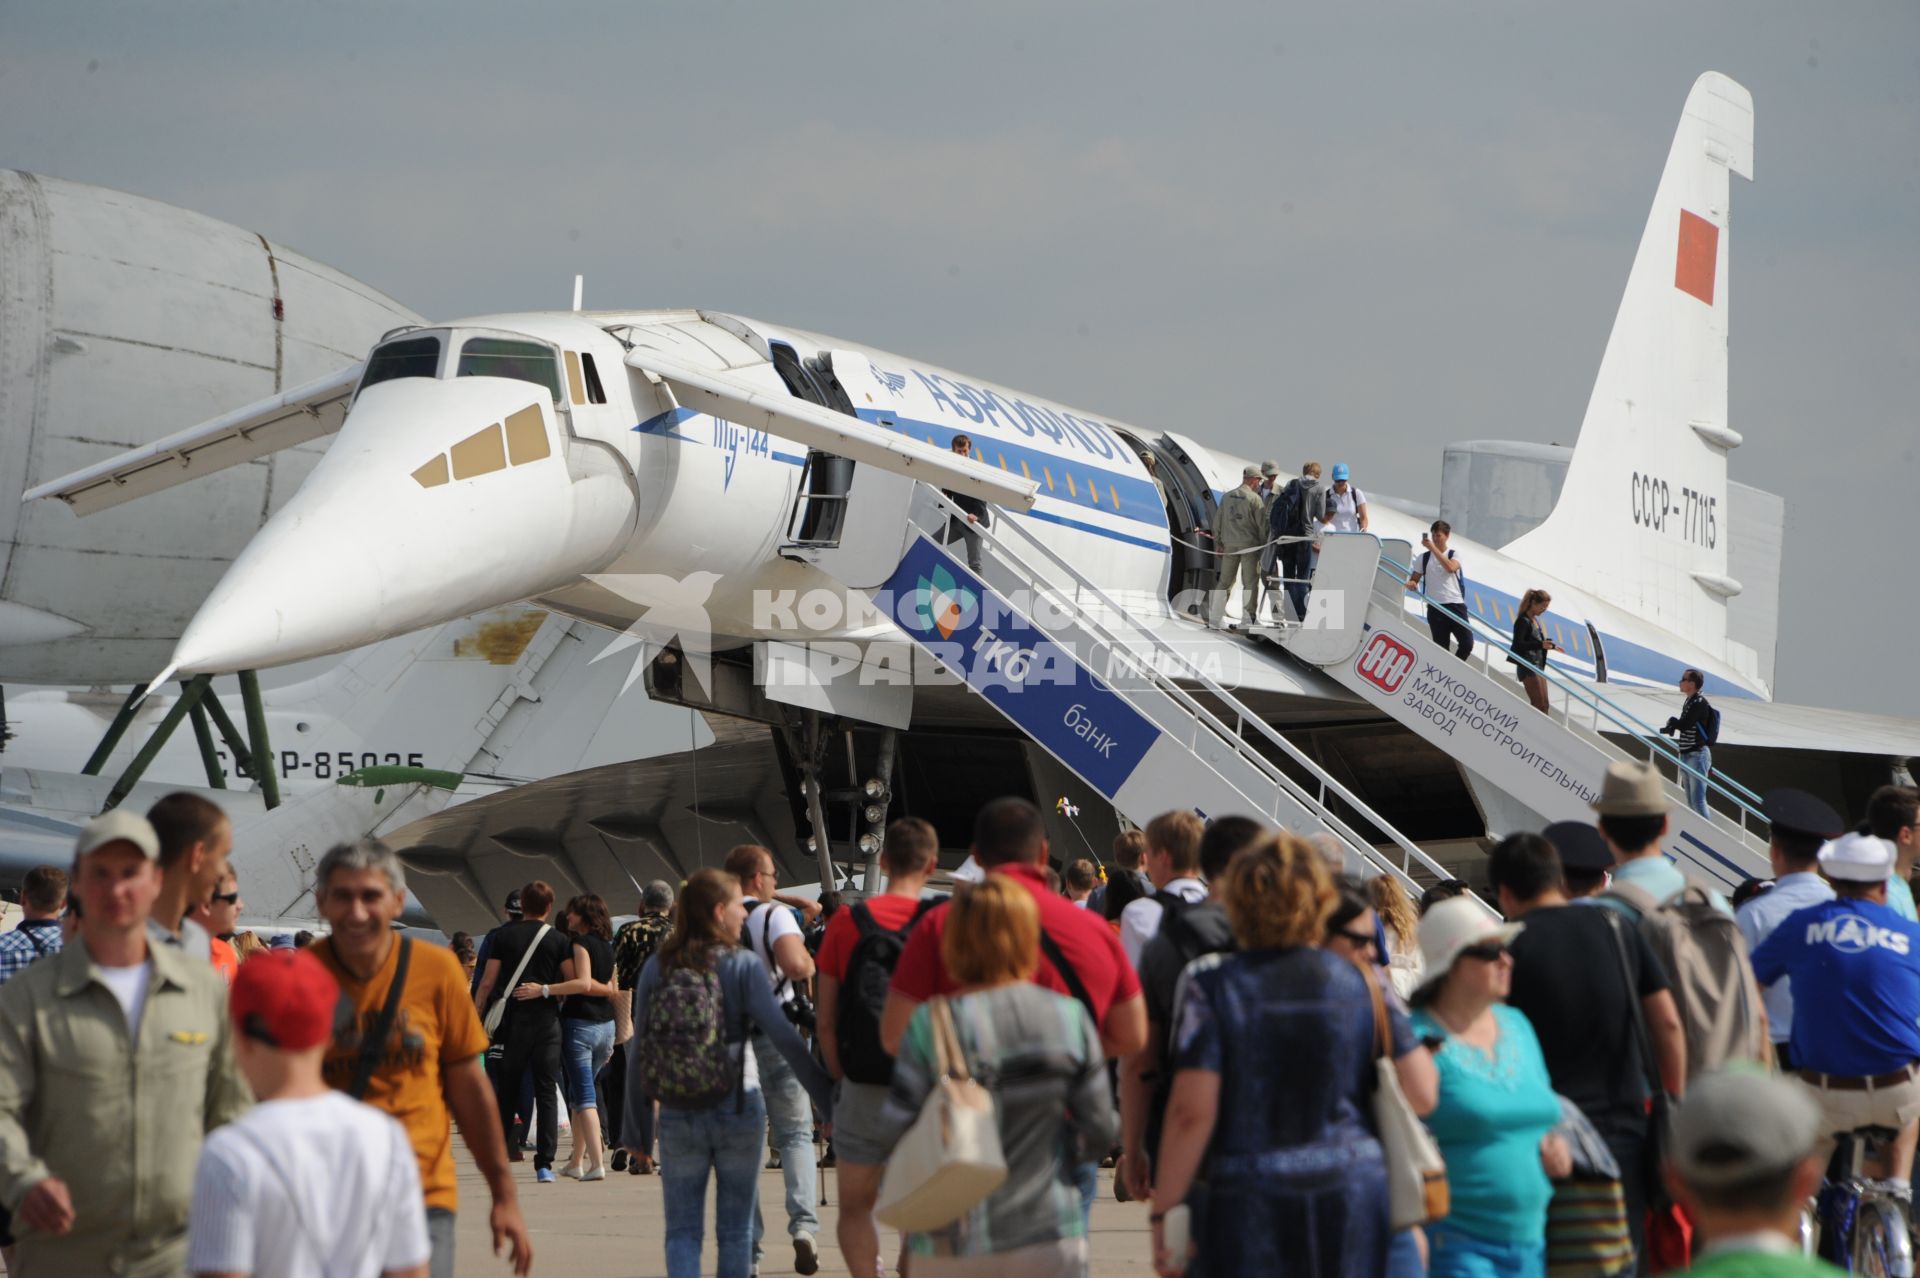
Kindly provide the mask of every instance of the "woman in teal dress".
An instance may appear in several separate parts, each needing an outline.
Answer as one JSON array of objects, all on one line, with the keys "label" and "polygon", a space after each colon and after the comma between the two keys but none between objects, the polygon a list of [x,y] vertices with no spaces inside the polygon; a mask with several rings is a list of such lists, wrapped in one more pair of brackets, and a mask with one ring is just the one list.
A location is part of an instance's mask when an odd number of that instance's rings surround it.
[{"label": "woman in teal dress", "polygon": [[1433,907],[1418,926],[1427,977],[1414,994],[1413,1032],[1432,1046],[1439,1075],[1439,1104],[1425,1119],[1445,1158],[1451,1198],[1451,1214],[1428,1227],[1430,1278],[1543,1278],[1544,1234],[1552,1178],[1570,1173],[1570,1155],[1560,1138],[1551,1134],[1561,1114],[1535,1034],[1523,1013],[1502,1004],[1509,990],[1513,961],[1506,945],[1523,925],[1499,923],[1478,900],[1459,896]]}]

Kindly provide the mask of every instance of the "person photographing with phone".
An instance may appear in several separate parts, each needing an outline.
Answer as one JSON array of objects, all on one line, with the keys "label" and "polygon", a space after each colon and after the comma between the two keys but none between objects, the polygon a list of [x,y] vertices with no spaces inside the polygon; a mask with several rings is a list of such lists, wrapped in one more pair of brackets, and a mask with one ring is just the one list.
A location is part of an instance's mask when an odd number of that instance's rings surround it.
[{"label": "person photographing with phone", "polygon": [[1472,654],[1474,639],[1466,618],[1464,593],[1465,577],[1459,557],[1450,547],[1451,526],[1446,520],[1435,520],[1421,539],[1422,553],[1415,558],[1407,588],[1420,594],[1426,602],[1427,618],[1433,642],[1451,650],[1457,646],[1457,656],[1464,661]]}]

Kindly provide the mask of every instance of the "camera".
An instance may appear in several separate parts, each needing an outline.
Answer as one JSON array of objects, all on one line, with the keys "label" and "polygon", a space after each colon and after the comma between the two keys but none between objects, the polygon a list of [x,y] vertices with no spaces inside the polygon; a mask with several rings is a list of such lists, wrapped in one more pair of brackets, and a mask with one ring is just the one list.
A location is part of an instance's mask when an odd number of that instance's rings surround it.
[{"label": "camera", "polygon": [[817,1019],[815,1007],[811,999],[804,993],[796,991],[781,1005],[784,1015],[797,1029],[810,1034],[815,1030]]}]

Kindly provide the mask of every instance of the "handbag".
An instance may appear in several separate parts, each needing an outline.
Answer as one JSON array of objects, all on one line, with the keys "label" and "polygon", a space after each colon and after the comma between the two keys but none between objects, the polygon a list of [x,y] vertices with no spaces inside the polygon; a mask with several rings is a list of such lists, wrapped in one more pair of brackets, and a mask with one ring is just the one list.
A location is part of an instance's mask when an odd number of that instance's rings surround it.
[{"label": "handbag", "polygon": [[1571,1178],[1555,1184],[1548,1210],[1545,1241],[1547,1272],[1555,1278],[1608,1278],[1633,1271],[1635,1256],[1618,1164],[1592,1124],[1572,1101],[1559,1097],[1563,1120],[1555,1130],[1566,1142],[1572,1157]]},{"label": "handbag", "polygon": [[907,1232],[927,1232],[952,1224],[1005,1183],[1008,1172],[1002,1149],[993,1095],[970,1076],[946,998],[935,998],[928,1004],[935,1058],[935,1082],[915,1121],[895,1147],[886,1164],[873,1213],[881,1223]]},{"label": "handbag", "polygon": [[497,1034],[513,991],[517,988],[531,958],[545,936],[551,929],[550,925],[542,923],[524,952],[511,976],[499,992],[497,997],[483,1019],[483,1027],[490,1040]]},{"label": "handbag", "polygon": [[1372,972],[1363,967],[1359,971],[1370,993],[1375,1031],[1375,1082],[1373,1094],[1374,1119],[1386,1162],[1392,1229],[1400,1230],[1445,1217],[1450,1211],[1450,1191],[1444,1162],[1436,1142],[1404,1096],[1390,1051],[1392,1042],[1384,996]]},{"label": "handbag", "polygon": [[634,1028],[632,1016],[632,991],[619,988],[616,982],[616,993],[610,1000],[613,1009],[615,1030],[614,1045],[618,1047],[630,1041],[634,1035]]}]

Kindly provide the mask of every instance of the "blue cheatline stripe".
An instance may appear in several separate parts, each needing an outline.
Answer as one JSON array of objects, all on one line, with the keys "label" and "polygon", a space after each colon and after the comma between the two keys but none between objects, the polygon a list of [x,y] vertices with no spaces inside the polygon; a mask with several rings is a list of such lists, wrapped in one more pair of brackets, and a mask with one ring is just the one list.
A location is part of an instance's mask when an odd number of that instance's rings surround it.
[{"label": "blue cheatline stripe", "polygon": [[1036,508],[1023,512],[1022,517],[1050,523],[1094,534],[1126,544],[1165,553],[1168,549],[1168,545],[1136,537],[1087,523],[1044,512]]},{"label": "blue cheatline stripe", "polygon": [[[983,453],[990,445],[996,462],[1003,453],[1013,473],[1023,460],[1048,497],[1065,505],[1070,499],[1060,491],[1066,475],[1072,473],[1068,460],[1057,454],[989,437],[980,431],[900,417],[880,410],[866,409],[858,412],[859,419],[923,439],[931,436],[936,446],[949,447],[955,434],[970,434]],[[1665,687],[1675,682],[1687,663],[1640,644],[1602,632],[1610,674]],[[1082,495],[1078,500],[1093,508],[1160,529],[1166,528],[1166,513],[1157,487],[1150,481],[1091,467],[1121,506],[1116,513],[1106,501],[1095,506]],[[1036,508],[1025,516],[1157,552],[1167,553],[1169,545]],[[1470,611],[1483,622],[1498,629],[1512,624],[1483,604],[1489,598],[1512,614],[1518,607],[1518,598],[1476,580],[1469,583]],[[699,414],[682,406],[657,415],[632,428],[638,432],[694,443],[706,443],[681,433],[677,427]],[[1591,669],[1591,640],[1584,623],[1550,610],[1543,619],[1550,629],[1556,623],[1565,628],[1572,657]],[[1724,681],[1714,694],[1741,699],[1759,699],[1757,693]],[[774,452],[771,459],[789,465],[804,465],[804,455]],[[1051,471],[1057,475],[1054,492],[1045,490],[1045,475]],[[1089,467],[1078,472],[1083,480]]]},{"label": "blue cheatline stripe", "polygon": [[[1656,687],[1671,688],[1689,664],[1662,652],[1603,631],[1601,635],[1611,681],[1620,675]],[[1493,628],[1510,632],[1520,599],[1476,580],[1468,582],[1469,609],[1473,615]],[[1557,623],[1563,630],[1570,656],[1590,671],[1593,665],[1592,643],[1585,623],[1550,609],[1542,618],[1550,638]],[[1715,696],[1749,700],[1761,700],[1756,692],[1722,679],[1710,692]],[[1498,608],[1484,607],[1488,599],[1506,610],[1503,618]]]},{"label": "blue cheatline stripe", "polygon": [[1730,870],[1735,877],[1731,879],[1721,876],[1728,885],[1736,887],[1749,876],[1741,868],[1691,833],[1682,830],[1679,837],[1684,841],[1691,844]]},{"label": "blue cheatline stripe", "polygon": [[635,432],[673,438],[687,442],[702,442],[680,433],[677,428],[683,423],[699,414],[685,407],[677,407],[658,414],[640,423],[633,428]]},{"label": "blue cheatline stripe", "polygon": [[[861,420],[949,449],[955,435],[967,434],[974,442],[978,461],[1036,481],[1042,494],[1062,503],[1073,503],[1158,528],[1166,528],[1166,510],[1158,488],[1148,479],[1107,469],[1087,461],[987,434],[977,427],[967,428],[899,416],[890,410],[862,409],[856,414]],[[1121,540],[1165,550],[1159,543],[1141,543],[1130,537],[1087,525],[1069,524]]]}]

